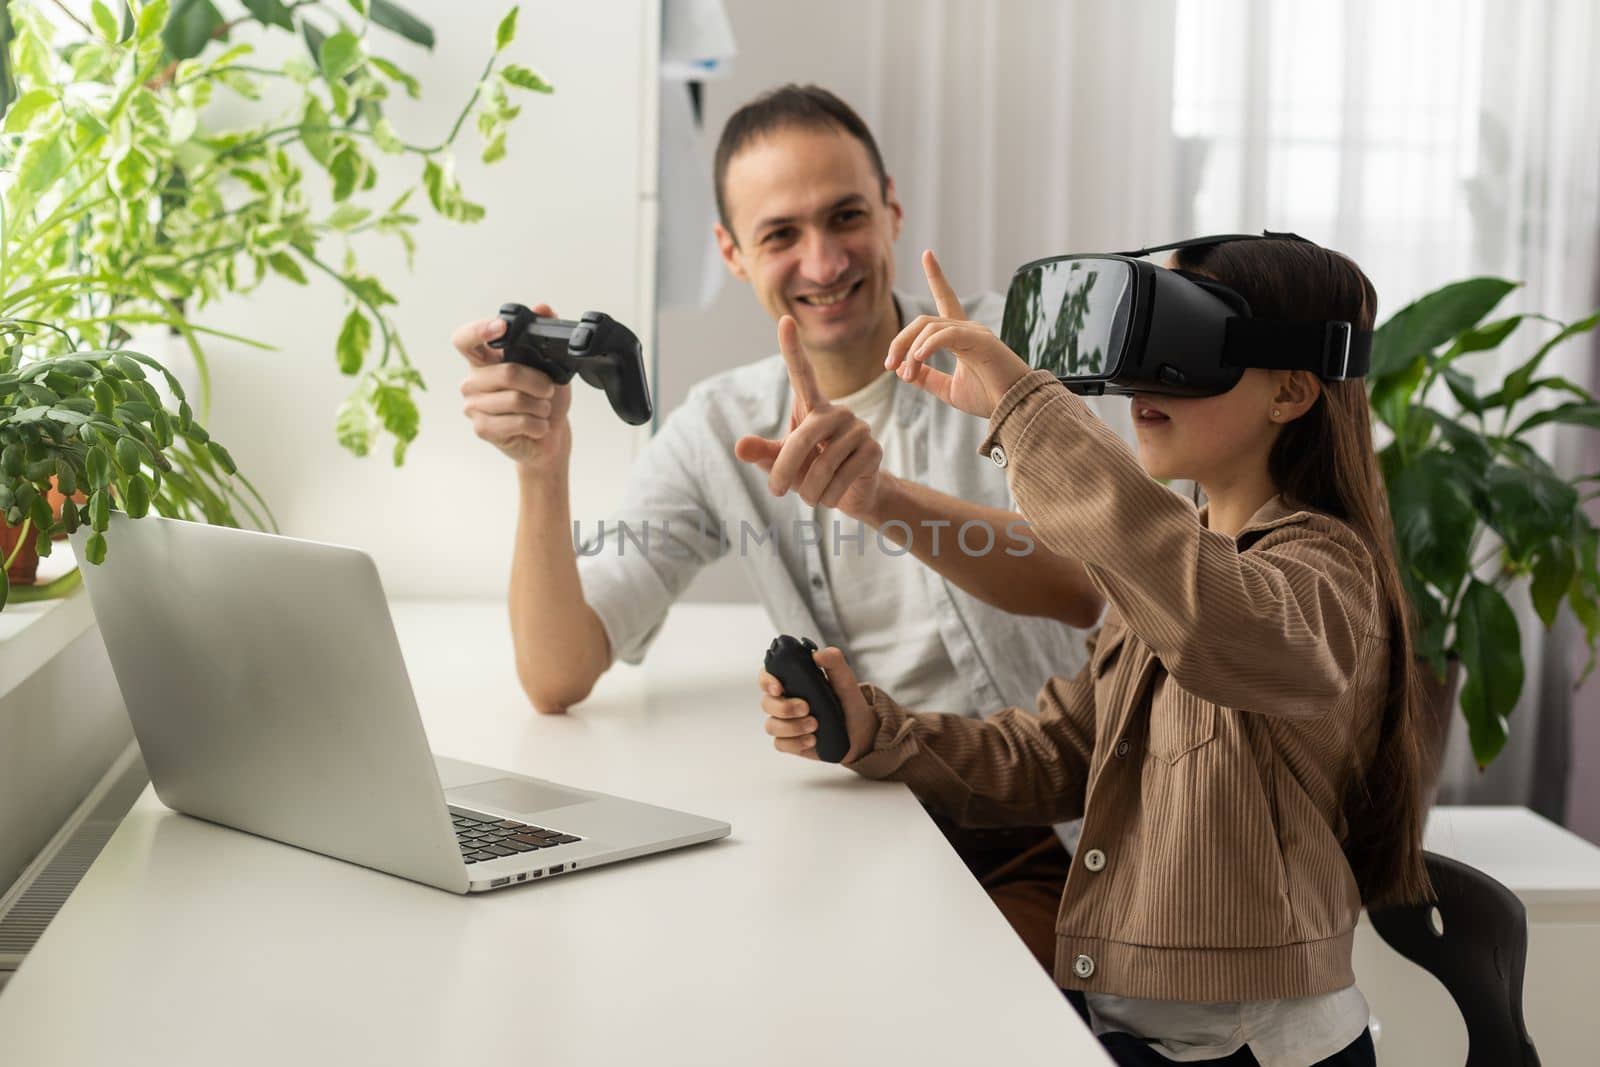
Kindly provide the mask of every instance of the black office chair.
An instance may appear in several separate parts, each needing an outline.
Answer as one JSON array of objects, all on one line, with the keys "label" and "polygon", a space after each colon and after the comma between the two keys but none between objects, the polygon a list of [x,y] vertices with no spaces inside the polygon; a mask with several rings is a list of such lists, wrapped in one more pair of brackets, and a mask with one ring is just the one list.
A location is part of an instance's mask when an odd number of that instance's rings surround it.
[{"label": "black office chair", "polygon": [[1525,906],[1508,888],[1479,870],[1437,854],[1425,853],[1426,866],[1437,897],[1437,904],[1383,908],[1368,915],[1378,934],[1398,953],[1430,972],[1447,989],[1463,1016],[1470,1042],[1465,1067],[1539,1067],[1539,1060],[1523,1019],[1522,994],[1528,936]]}]

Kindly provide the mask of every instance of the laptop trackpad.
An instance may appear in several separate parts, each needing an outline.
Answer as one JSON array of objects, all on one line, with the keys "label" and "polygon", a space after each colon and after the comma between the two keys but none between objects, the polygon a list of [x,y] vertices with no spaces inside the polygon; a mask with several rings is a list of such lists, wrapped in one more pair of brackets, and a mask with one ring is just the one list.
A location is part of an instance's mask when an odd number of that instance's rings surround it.
[{"label": "laptop trackpad", "polygon": [[451,801],[468,807],[483,806],[504,811],[532,813],[584,802],[590,799],[588,795],[545,784],[513,778],[501,778],[447,790],[447,798]]}]

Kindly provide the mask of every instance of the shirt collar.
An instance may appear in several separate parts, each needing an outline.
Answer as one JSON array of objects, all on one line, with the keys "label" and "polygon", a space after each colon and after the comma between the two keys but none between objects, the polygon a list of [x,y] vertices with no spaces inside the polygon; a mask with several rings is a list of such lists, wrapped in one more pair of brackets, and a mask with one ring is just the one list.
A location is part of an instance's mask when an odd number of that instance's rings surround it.
[{"label": "shirt collar", "polygon": [[[1312,513],[1308,509],[1288,501],[1280,494],[1270,499],[1255,512],[1235,536],[1235,542],[1242,548],[1247,538],[1254,540],[1250,535],[1260,534],[1279,527],[1303,522],[1310,518]],[[1209,515],[1209,503],[1200,508],[1201,523],[1206,523]]]}]

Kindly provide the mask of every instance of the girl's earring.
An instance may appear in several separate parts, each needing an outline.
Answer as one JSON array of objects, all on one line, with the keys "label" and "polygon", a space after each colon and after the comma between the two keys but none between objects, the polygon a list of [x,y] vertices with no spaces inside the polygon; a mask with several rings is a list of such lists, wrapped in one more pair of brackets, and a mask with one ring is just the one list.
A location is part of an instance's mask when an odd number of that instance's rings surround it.
[{"label": "girl's earring", "polygon": [[1275,418],[1279,417],[1280,413],[1278,409],[1273,409],[1271,413],[1272,417]]}]

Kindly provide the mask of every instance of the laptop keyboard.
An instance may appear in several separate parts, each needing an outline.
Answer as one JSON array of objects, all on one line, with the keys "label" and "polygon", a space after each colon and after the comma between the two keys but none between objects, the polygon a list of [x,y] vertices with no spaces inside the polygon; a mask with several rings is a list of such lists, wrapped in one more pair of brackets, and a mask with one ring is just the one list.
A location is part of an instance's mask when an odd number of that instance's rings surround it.
[{"label": "laptop keyboard", "polygon": [[450,812],[463,859],[468,865],[580,841],[581,837],[559,831],[450,806]]}]

